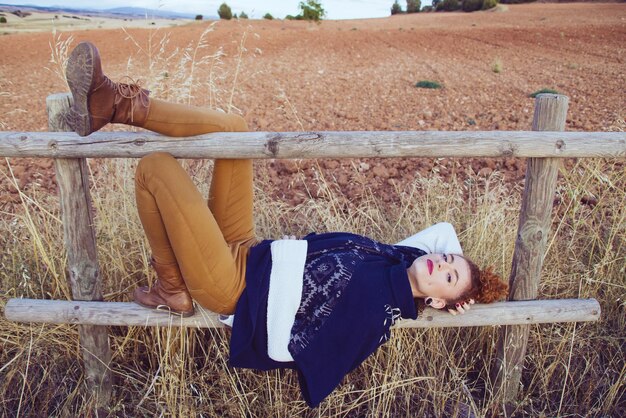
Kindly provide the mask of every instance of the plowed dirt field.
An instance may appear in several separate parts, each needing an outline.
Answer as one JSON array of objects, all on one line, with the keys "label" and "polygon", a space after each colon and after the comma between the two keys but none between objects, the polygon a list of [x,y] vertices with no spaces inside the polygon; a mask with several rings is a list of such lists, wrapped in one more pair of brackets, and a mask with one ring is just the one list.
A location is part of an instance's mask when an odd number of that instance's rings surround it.
[{"label": "plowed dirt field", "polygon": [[[255,131],[336,130],[527,130],[531,128],[533,100],[527,95],[542,88],[552,88],[571,98],[566,130],[602,131],[612,129],[624,116],[626,100],[626,3],[598,4],[576,3],[503,6],[496,12],[415,14],[378,19],[346,21],[325,21],[319,25],[293,21],[219,21],[212,32],[201,36],[211,23],[203,22],[167,29],[97,29],[72,32],[12,34],[0,36],[0,114],[1,130],[46,131],[45,96],[67,89],[51,61],[51,45],[72,37],[72,45],[87,39],[99,45],[105,71],[116,80],[125,75],[147,80],[156,97],[182,101],[183,79],[189,81],[191,66],[180,49],[191,45],[189,60],[195,56],[191,104],[225,108],[232,94],[233,104]],[[440,173],[460,175],[467,169],[486,175],[497,169],[504,172],[506,181],[519,182],[524,176],[524,162],[515,159],[454,161],[425,159],[383,160],[359,160],[358,170],[386,201],[393,200],[385,191],[390,183],[411,181],[417,173],[427,176],[436,164]],[[37,186],[55,190],[50,160],[12,160],[11,165],[22,189]],[[275,193],[293,204],[307,197],[305,192],[290,187],[290,175],[297,169],[305,169],[314,162],[267,162]],[[345,160],[319,161],[320,166],[332,172],[349,199],[359,199],[360,187],[349,180],[355,165]],[[15,188],[3,177],[0,181],[0,209],[7,209],[18,200]],[[438,90],[417,89],[415,83],[421,80],[435,80],[445,87]],[[200,58],[222,49],[223,55],[202,65]],[[0,170],[6,172],[7,164],[2,160]]]}]

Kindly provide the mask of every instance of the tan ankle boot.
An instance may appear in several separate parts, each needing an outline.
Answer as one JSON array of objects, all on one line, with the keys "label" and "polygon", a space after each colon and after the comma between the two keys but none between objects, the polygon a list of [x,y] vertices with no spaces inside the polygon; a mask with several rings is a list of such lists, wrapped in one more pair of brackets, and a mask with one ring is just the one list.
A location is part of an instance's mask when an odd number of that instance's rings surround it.
[{"label": "tan ankle boot", "polygon": [[98,49],[90,42],[80,42],[72,52],[68,60],[66,68],[66,78],[73,97],[73,103],[69,121],[75,132],[82,136],[86,136],[100,129],[108,123],[119,123],[137,126],[143,126],[149,109],[149,91],[141,88],[136,84],[115,83],[103,74]]},{"label": "tan ankle boot", "polygon": [[151,264],[157,272],[157,279],[152,288],[142,287],[135,289],[134,294],[134,301],[142,306],[150,308],[163,309],[187,317],[194,314],[193,303],[185,284],[179,268],[177,264],[167,265],[159,264],[153,259],[151,259]]}]

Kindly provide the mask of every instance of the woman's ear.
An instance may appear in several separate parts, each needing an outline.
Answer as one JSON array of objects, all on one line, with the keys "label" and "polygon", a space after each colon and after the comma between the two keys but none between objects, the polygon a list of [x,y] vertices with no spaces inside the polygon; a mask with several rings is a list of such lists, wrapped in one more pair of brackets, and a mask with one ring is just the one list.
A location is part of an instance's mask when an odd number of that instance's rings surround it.
[{"label": "woman's ear", "polygon": [[442,309],[446,306],[446,302],[442,299],[438,298],[430,298],[431,300],[430,306],[436,309]]}]

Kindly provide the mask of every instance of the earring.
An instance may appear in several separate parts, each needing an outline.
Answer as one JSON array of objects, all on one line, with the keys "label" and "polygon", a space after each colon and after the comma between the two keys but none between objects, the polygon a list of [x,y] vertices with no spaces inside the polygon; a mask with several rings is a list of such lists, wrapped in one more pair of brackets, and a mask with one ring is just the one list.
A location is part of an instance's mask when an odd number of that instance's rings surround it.
[{"label": "earring", "polygon": [[433,301],[431,297],[427,297],[425,300],[425,304],[429,306],[431,306],[432,302]]}]

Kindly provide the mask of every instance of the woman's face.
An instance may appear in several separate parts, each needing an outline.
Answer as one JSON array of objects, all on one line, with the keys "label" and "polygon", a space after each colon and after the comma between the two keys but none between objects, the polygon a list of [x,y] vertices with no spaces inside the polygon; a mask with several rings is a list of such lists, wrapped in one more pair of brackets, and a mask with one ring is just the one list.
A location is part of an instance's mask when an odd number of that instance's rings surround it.
[{"label": "woman's face", "polygon": [[416,259],[407,271],[411,285],[414,297],[428,297],[441,299],[445,301],[450,301],[457,298],[471,287],[471,276],[469,264],[462,256],[458,255],[433,253],[422,256]]}]

